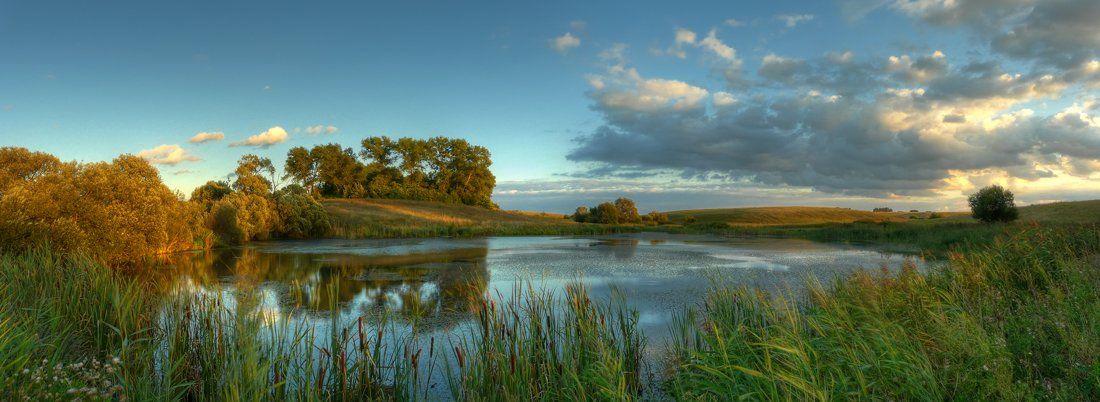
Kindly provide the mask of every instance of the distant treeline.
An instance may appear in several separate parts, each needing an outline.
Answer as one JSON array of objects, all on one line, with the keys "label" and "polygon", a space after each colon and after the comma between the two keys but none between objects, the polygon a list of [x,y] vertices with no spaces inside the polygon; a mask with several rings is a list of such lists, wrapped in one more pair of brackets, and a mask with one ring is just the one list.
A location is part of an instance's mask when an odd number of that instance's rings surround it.
[{"label": "distant treeline", "polygon": [[296,147],[288,152],[284,178],[295,181],[312,194],[326,197],[410,199],[464,204],[492,208],[497,207],[490,198],[496,182],[490,170],[491,162],[490,153],[485,147],[472,145],[462,139],[439,137],[427,139],[401,138],[396,140],[383,136],[362,139],[360,152],[335,144],[317,145],[311,149]]},{"label": "distant treeline", "polygon": [[669,223],[669,214],[652,211],[645,215],[640,215],[633,200],[625,197],[621,197],[612,202],[605,202],[591,208],[582,206],[577,208],[574,214],[567,216],[577,222],[608,224],[635,224],[642,223],[650,225],[661,225]]}]

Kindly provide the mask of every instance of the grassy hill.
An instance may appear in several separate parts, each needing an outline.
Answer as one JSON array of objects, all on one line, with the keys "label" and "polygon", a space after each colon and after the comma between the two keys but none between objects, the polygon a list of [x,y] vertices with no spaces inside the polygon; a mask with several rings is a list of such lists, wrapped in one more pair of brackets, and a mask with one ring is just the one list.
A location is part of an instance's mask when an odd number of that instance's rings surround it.
[{"label": "grassy hill", "polygon": [[1095,223],[1100,222],[1100,200],[1061,202],[1028,206],[1019,208],[1021,221],[1033,221],[1041,223],[1073,224],[1076,223]]},{"label": "grassy hill", "polygon": [[[682,223],[692,216],[697,224],[722,223],[735,227],[802,226],[862,222],[869,223],[892,222],[903,222],[920,219],[927,219],[933,215],[928,212],[875,212],[845,208],[788,206],[790,207],[763,207],[685,210],[668,212],[672,221]],[[966,217],[965,213],[936,213],[935,215],[941,219]]]},{"label": "grassy hill", "polygon": [[[875,212],[845,208],[788,206],[790,207],[762,207],[707,209],[672,211],[668,213],[673,222],[682,223],[689,217],[693,217],[697,224],[723,223],[736,228],[795,226],[814,226],[832,224],[863,223],[961,223],[974,222],[969,216],[969,212],[938,212],[934,214],[929,212]],[[1020,220],[1026,222],[1053,223],[1063,224],[1070,223],[1089,223],[1100,222],[1100,200],[1061,202],[1020,207]]]},{"label": "grassy hill", "polygon": [[576,223],[566,219],[564,215],[538,212],[490,210],[472,206],[422,201],[378,199],[329,199],[322,202],[334,224],[332,235],[337,237],[358,238],[461,236],[500,235],[583,234],[609,233],[630,229],[626,227]]}]

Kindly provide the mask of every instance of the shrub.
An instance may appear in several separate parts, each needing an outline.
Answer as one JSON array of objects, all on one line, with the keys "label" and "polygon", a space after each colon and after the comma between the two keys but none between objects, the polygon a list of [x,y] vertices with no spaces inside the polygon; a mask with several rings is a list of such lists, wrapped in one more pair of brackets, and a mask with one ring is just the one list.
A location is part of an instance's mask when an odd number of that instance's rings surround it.
[{"label": "shrub", "polygon": [[235,192],[225,197],[213,206],[212,221],[210,227],[223,243],[236,244],[252,240],[268,240],[278,221],[278,213],[273,203],[264,196],[239,192]]},{"label": "shrub", "polygon": [[296,184],[285,187],[276,193],[275,202],[278,215],[278,224],[275,232],[281,237],[298,239],[323,236],[331,227],[328,215],[322,205],[308,195],[305,189]]},{"label": "shrub", "polygon": [[608,224],[617,224],[622,222],[622,217],[618,208],[613,204],[609,202],[605,202],[600,204],[591,211],[589,222]]},{"label": "shrub", "polygon": [[993,185],[982,189],[969,197],[969,203],[972,213],[972,217],[983,222],[1005,222],[1014,220],[1018,218],[1018,212],[1015,206],[1013,193],[998,185]]}]

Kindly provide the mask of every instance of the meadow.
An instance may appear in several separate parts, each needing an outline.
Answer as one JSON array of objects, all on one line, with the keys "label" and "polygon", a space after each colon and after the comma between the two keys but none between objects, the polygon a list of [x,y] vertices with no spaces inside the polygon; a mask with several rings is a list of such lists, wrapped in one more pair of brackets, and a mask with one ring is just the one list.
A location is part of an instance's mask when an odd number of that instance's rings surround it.
[{"label": "meadow", "polygon": [[369,238],[458,237],[528,235],[588,235],[638,231],[638,227],[627,225],[604,225],[572,222],[563,215],[540,212],[511,211],[495,210],[459,204],[411,200],[381,199],[326,199],[321,202],[333,223],[328,236],[340,238]]}]

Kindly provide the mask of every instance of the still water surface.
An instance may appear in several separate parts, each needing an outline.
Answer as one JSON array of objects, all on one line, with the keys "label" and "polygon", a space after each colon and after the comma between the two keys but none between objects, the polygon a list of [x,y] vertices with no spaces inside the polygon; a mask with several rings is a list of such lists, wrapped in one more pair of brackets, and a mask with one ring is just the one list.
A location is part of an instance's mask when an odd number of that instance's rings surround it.
[{"label": "still water surface", "polygon": [[674,316],[701,302],[707,288],[717,280],[771,290],[798,291],[811,275],[826,283],[835,276],[858,269],[897,271],[908,260],[923,269],[924,262],[915,256],[880,251],[872,247],[821,243],[791,239],[732,239],[655,233],[597,237],[510,237],[467,239],[333,240],[264,242],[243,247],[197,253],[179,262],[167,273],[182,292],[217,293],[231,303],[239,286],[259,293],[257,309],[269,320],[294,320],[296,324],[328,327],[334,312],[349,321],[387,309],[400,323],[402,317],[417,317],[421,335],[444,336],[472,320],[474,308],[486,298],[507,298],[517,284],[560,293],[568,283],[582,282],[595,300],[606,300],[614,291],[621,292],[627,305],[640,313],[639,327],[649,340],[649,355],[662,345]]}]

